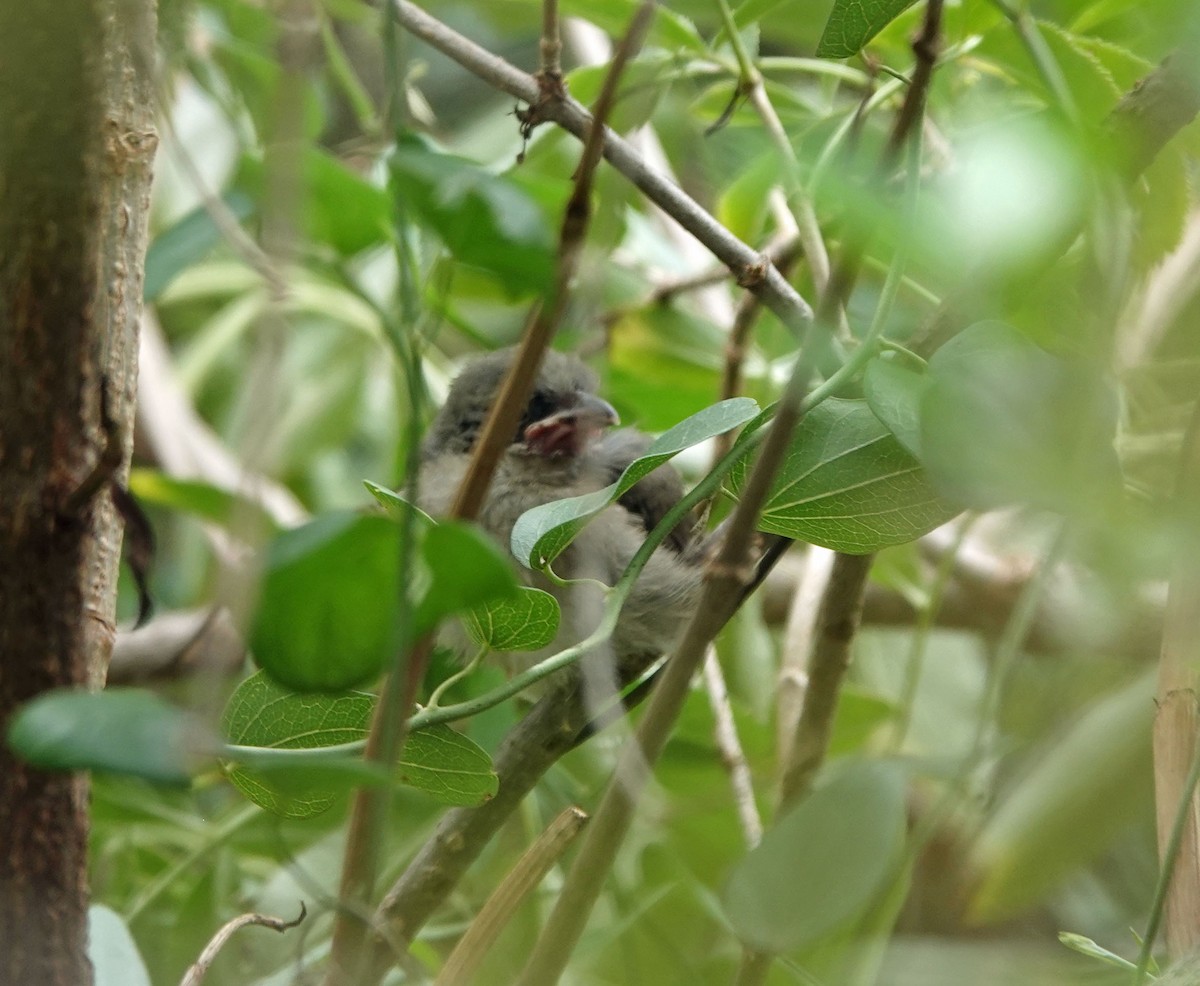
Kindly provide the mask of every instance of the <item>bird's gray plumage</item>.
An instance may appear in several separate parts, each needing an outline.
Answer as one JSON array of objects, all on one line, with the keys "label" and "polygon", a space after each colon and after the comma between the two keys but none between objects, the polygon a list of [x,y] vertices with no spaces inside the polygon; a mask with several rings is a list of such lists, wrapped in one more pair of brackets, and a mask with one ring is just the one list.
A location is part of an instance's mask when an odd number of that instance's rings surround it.
[{"label": "bird's gray plumage", "polygon": [[[576,454],[541,454],[524,439],[529,427],[594,391],[597,377],[576,357],[549,351],[536,378],[534,390],[513,441],[501,459],[478,521],[507,553],[514,523],[528,509],[551,501],[595,491],[611,483],[649,445],[648,437],[627,429],[581,443]],[[693,523],[680,524],[669,540],[653,554],[627,599],[612,639],[610,652],[620,665],[669,651],[693,609],[702,577],[694,548]],[[447,513],[467,467],[471,450],[514,354],[510,349],[471,359],[453,382],[445,404],[430,427],[422,452],[422,506],[435,516]],[[650,530],[683,493],[682,481],[667,465],[651,474],[615,504],[596,517],[554,563],[555,574],[566,579],[594,579],[613,586]],[[564,616],[554,651],[583,639],[597,626],[604,598],[594,586],[556,586],[540,574],[519,570],[526,581],[556,595]]]}]

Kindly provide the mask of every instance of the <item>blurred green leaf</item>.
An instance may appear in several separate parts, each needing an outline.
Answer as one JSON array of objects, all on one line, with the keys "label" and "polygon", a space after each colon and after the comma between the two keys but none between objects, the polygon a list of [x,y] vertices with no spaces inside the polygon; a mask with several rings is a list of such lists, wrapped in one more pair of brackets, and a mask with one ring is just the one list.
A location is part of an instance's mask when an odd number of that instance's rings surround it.
[{"label": "blurred green leaf", "polygon": [[905,833],[904,782],[900,770],[880,762],[856,761],[842,764],[801,803],[785,814],[735,869],[722,896],[723,909],[739,938],[752,948],[774,953],[789,952],[814,942],[866,912],[901,864]]},{"label": "blurred green leaf", "polygon": [[113,910],[101,904],[93,904],[88,909],[87,956],[93,968],[93,986],[151,986],[151,981],[137,946],[123,918]]},{"label": "blurred green leaf", "polygon": [[[391,227],[392,207],[388,193],[354,172],[324,150],[310,147],[303,155],[301,213],[307,238],[314,243],[328,246],[338,254],[349,256],[386,241]],[[243,170],[242,183],[259,200],[264,195],[265,167],[260,160],[247,161]]]},{"label": "blurred green leaf", "polygon": [[1135,971],[1137,967],[1134,963],[1104,948],[1091,939],[1085,936],[1068,932],[1059,932],[1059,941],[1068,948],[1088,957],[1097,959],[1106,964],[1120,968],[1130,972]]},{"label": "blurred green leaf", "polygon": [[816,50],[817,57],[834,58],[848,58],[853,56],[894,19],[906,10],[916,0],[835,0]]},{"label": "blurred green leaf", "polygon": [[64,689],[48,692],[21,707],[10,722],[7,737],[9,746],[26,761],[46,770],[97,770],[134,776],[161,783],[188,784],[192,773],[218,750],[217,740],[193,717],[150,692],[138,689],[116,688],[97,693]]},{"label": "blurred green leaf", "polygon": [[261,505],[248,498],[201,481],[176,478],[153,469],[135,468],[130,471],[129,489],[143,505],[152,505],[188,513],[220,525],[228,525],[232,518],[239,518],[259,530],[276,531],[277,525]]},{"label": "blurred green leaf", "polygon": [[863,379],[863,394],[871,410],[914,458],[920,459],[920,401],[928,382],[927,377],[894,361],[877,358],[868,362]]},{"label": "blurred green leaf", "polygon": [[1028,770],[1002,796],[975,843],[970,865],[979,878],[968,909],[971,920],[985,924],[1006,920],[1045,899],[1047,894],[1109,847],[1115,838],[1144,814],[1144,806],[1153,802],[1150,731],[1154,713],[1155,675],[1151,672],[1096,704],[1060,736],[1053,737],[1028,758]]},{"label": "blurred green leaf", "polygon": [[1109,386],[1091,375],[1088,367],[1049,354],[1008,326],[994,321],[972,325],[938,350],[929,362],[929,383],[922,396],[920,445],[923,463],[944,494],[966,505],[985,509],[1022,502],[1073,513],[1092,502],[1104,502],[1119,492],[1121,479],[1113,446],[1116,425],[1117,403]]},{"label": "blurred green leaf", "polygon": [[378,675],[400,645],[399,624],[399,530],[391,519],[335,512],[281,534],[271,543],[261,586],[259,603],[249,637],[254,660],[277,680],[298,691],[342,691]]},{"label": "blurred green leaf", "polygon": [[468,611],[464,617],[464,625],[475,642],[496,651],[524,651],[535,650],[551,643],[557,634],[561,615],[557,600],[551,594],[535,588],[521,587],[516,597],[497,601]]},{"label": "blurred green leaf", "polygon": [[514,525],[511,542],[513,554],[529,568],[539,568],[552,561],[573,539],[589,520],[621,496],[641,479],[683,450],[747,422],[758,414],[758,404],[749,398],[732,398],[708,407],[679,423],[654,441],[645,455],[632,461],[615,483],[595,492],[545,504],[525,512]]},{"label": "blurred green leaf", "polygon": [[369,480],[364,480],[364,486],[385,509],[390,517],[394,520],[400,520],[404,514],[410,511],[415,514],[418,527],[432,527],[437,523],[431,516],[419,508],[411,504],[398,493]]},{"label": "blurred green leaf", "polygon": [[[790,449],[775,479],[759,522],[759,530],[804,540],[839,551],[861,554],[913,540],[954,516],[959,510],[940,499],[917,462],[878,419],[864,401],[828,399],[805,415],[792,438]],[[750,467],[743,461],[731,471],[730,484],[735,494],[741,491]]]},{"label": "blurred green leaf", "polygon": [[[204,259],[224,237],[213,222],[209,209],[200,205],[155,237],[147,250],[143,291],[144,302],[153,302],[181,271]],[[253,199],[238,190],[232,190],[223,196],[223,204],[237,220],[246,220],[254,211]]]},{"label": "blurred green leaf", "polygon": [[444,618],[496,600],[515,598],[518,586],[509,563],[491,539],[471,525],[452,521],[442,521],[426,532],[422,545],[422,555],[431,576],[430,588],[417,606],[414,618],[414,635],[419,636],[432,629]]},{"label": "blurred green leaf", "polygon": [[513,294],[534,292],[548,287],[554,270],[554,222],[534,199],[513,180],[489,172],[460,157],[438,152],[413,138],[400,142],[389,160],[393,190],[446,245],[459,261],[489,270]]}]

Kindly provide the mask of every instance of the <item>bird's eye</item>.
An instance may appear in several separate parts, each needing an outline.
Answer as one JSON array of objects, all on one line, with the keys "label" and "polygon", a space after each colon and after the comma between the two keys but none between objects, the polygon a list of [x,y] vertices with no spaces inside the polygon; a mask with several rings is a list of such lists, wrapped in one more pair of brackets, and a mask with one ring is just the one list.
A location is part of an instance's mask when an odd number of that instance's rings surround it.
[{"label": "bird's eye", "polygon": [[513,440],[518,441],[523,438],[525,430],[532,424],[548,417],[555,412],[559,402],[555,396],[544,391],[538,390],[532,395]]}]

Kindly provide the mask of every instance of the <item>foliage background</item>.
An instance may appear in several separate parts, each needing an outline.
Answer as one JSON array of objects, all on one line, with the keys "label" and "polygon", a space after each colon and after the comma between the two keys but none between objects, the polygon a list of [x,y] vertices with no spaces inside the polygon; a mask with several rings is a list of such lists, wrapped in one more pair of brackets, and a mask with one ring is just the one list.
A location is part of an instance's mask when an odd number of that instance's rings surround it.
[{"label": "foliage background", "polygon": [[[1100,177],[1109,153],[1102,125],[1118,99],[1174,46],[1193,11],[1186,2],[1033,3],[1029,13],[1061,82],[1056,92],[1000,5],[968,0],[945,8],[945,58],[933,78],[915,216],[873,179],[923,6],[902,13],[855,59],[813,60],[829,6],[745,1],[735,13],[795,152],[822,234],[833,250],[871,229],[865,272],[847,304],[848,329],[860,338],[874,315],[888,267],[902,251],[910,278],[888,313],[887,338],[918,346],[943,300],[957,325],[1003,319],[1065,366],[1006,365],[998,404],[975,409],[966,445],[940,445],[941,481],[970,505],[988,508],[951,561],[954,538],[884,550],[873,567],[873,593],[905,604],[862,628],[839,709],[830,769],[857,759],[903,765],[910,836],[889,907],[851,901],[852,920],[785,956],[771,982],[1094,983],[1126,981],[1127,972],[1059,945],[1058,931],[1076,932],[1133,959],[1157,882],[1150,734],[1158,622],[1173,544],[1181,537],[1169,509],[1182,434],[1200,383],[1195,316],[1195,127],[1184,130],[1115,206]],[[222,0],[165,5],[159,59],[162,136],[147,284],[148,336],[165,344],[168,359],[144,363],[134,490],[150,508],[160,544],[153,589],[164,610],[223,604],[244,617],[246,593],[227,567],[261,516],[250,473],[275,483],[269,527],[370,504],[361,480],[402,484],[413,415],[423,427],[462,355],[513,343],[549,274],[578,144],[548,125],[523,142],[509,100],[355,2],[280,4]],[[286,937],[244,931],[220,957],[209,981],[286,983],[325,953],[341,858],[346,799],[316,818],[281,819],[250,805],[215,771],[182,790],[97,775],[93,803],[93,894],[126,921],[154,982],[175,982],[221,922],[247,909],[291,916],[302,898],[314,916]],[[577,983],[730,982],[741,952],[722,894],[747,849],[703,691],[692,696],[569,973]],[[558,346],[589,354],[624,422],[658,432],[717,400],[738,289],[725,281],[658,301],[660,285],[716,267],[613,170],[601,168],[580,280]],[[678,0],[660,9],[648,43],[625,79],[613,126],[623,133],[648,124],[677,180],[741,239],[760,247],[789,226],[768,193],[781,181],[778,156],[753,109],[734,97],[738,69],[714,3]],[[433,970],[531,837],[567,805],[595,803],[619,738],[605,735],[556,766],[418,941],[413,954]],[[777,766],[774,727],[786,608],[765,592],[745,609],[717,642],[760,808],[769,819]],[[480,44],[531,71],[537,66],[538,3],[496,0],[422,5]],[[599,89],[608,33],[619,36],[634,6],[627,0],[567,2],[569,91],[587,104]],[[1074,518],[1063,556],[1047,577],[1034,627],[1013,652],[1003,638],[1013,599],[1052,541],[1058,514]],[[556,870],[490,953],[481,982],[512,982],[562,877]],[[795,348],[787,329],[760,312],[746,363],[746,393],[772,398]],[[384,886],[425,838],[443,808],[404,787],[395,797]],[[226,451],[235,471],[220,480],[176,417],[148,421],[147,387],[179,393]],[[215,723],[235,680],[203,673],[155,687]],[[1118,452],[1121,493],[1063,463],[1092,429]],[[465,732],[489,751],[520,712],[511,702],[468,721]],[[394,354],[397,335],[422,339],[424,392],[412,392]],[[965,585],[968,601],[958,626],[935,625]],[[791,277],[806,299],[817,294],[810,265],[798,261]],[[486,666],[459,693],[478,694],[503,676]],[[396,243],[416,258],[417,284],[403,284]],[[856,134],[849,128],[868,89],[878,94]],[[706,469],[706,451],[681,460],[692,479]],[[797,838],[837,838],[837,818]],[[853,942],[847,928],[875,927],[876,937]],[[852,845],[833,870],[856,871]],[[847,803],[847,819],[879,807]],[[828,898],[795,905],[818,913]]]}]

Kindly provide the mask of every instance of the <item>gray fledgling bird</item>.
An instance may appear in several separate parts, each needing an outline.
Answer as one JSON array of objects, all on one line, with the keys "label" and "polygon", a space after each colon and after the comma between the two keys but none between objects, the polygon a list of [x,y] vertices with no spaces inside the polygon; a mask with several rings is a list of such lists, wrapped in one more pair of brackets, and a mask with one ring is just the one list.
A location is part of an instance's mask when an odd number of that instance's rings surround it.
[{"label": "gray fledgling bird", "polygon": [[[508,552],[513,525],[522,513],[541,504],[598,490],[614,481],[631,461],[643,454],[651,439],[631,429],[608,432],[618,422],[615,410],[595,394],[597,377],[576,357],[547,352],[522,420],[496,471],[478,522]],[[681,522],[650,559],[627,599],[611,642],[610,655],[623,670],[669,651],[695,607],[702,576],[702,552],[694,517]],[[515,354],[509,349],[475,358],[456,376],[444,405],[429,429],[422,451],[421,506],[435,516],[448,513],[489,409]],[[683,483],[673,468],[663,465],[590,522],[553,565],[555,573],[565,579],[594,579],[613,586],[649,531],[683,495]],[[563,616],[559,637],[547,652],[551,654],[586,637],[598,623],[603,600],[593,586],[556,586],[539,574],[520,570],[524,580],[557,596]]]}]

